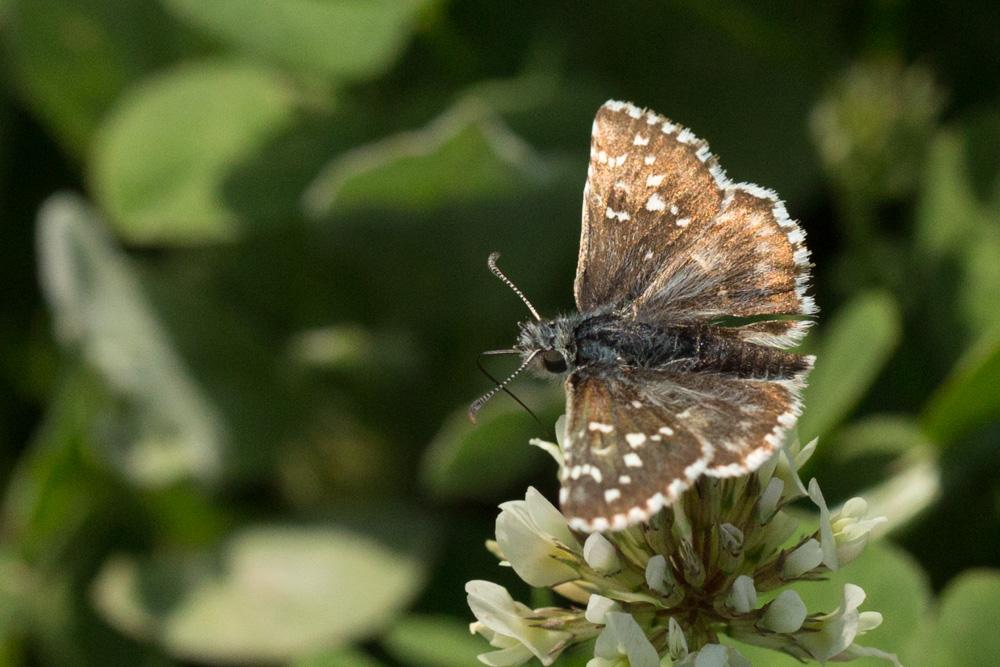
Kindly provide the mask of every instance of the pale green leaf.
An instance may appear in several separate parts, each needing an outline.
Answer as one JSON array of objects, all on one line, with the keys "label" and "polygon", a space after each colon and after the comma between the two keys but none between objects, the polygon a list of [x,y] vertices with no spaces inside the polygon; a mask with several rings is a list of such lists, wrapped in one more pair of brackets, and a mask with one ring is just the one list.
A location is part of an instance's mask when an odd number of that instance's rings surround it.
[{"label": "pale green leaf", "polygon": [[109,622],[127,634],[159,643],[172,655],[196,661],[236,663],[289,660],[375,634],[412,600],[421,587],[426,573],[422,545],[427,545],[426,525],[420,521],[401,522],[397,511],[394,523],[390,515],[372,517],[375,526],[393,523],[397,538],[392,546],[368,533],[337,526],[262,526],[241,530],[214,552],[149,560],[118,555],[104,565],[93,588],[95,604]]},{"label": "pale green leaf", "polygon": [[39,116],[73,151],[83,151],[104,113],[128,85],[180,54],[186,38],[158,3],[149,1],[121,2],[117,0],[10,0],[5,8],[4,45],[15,81]]},{"label": "pale green leaf", "polygon": [[942,592],[937,620],[924,626],[922,640],[909,655],[904,664],[920,667],[936,667],[944,664],[950,667],[977,667],[996,664],[1000,651],[1000,635],[996,631],[996,623],[1000,615],[1000,572],[993,570],[972,570],[960,575]]},{"label": "pale green leaf", "polygon": [[478,654],[487,652],[489,648],[481,639],[470,634],[467,623],[452,617],[410,615],[403,618],[382,637],[381,641],[387,652],[402,663],[416,667],[465,667],[476,664]]},{"label": "pale green leaf", "polygon": [[[470,423],[465,409],[459,410],[448,419],[425,452],[420,469],[420,478],[424,487],[438,497],[492,499],[499,493],[509,489],[551,460],[538,449],[528,444],[531,438],[540,436],[554,441],[554,435],[533,421],[522,408],[505,397],[496,397],[495,401],[501,405],[491,405],[479,415],[477,424]],[[539,401],[529,393],[521,397],[530,405],[543,405],[546,409],[539,412],[540,418],[545,425],[554,423],[561,401],[554,390]]]},{"label": "pale green leaf", "polygon": [[550,166],[526,143],[512,132],[486,101],[490,95],[469,95],[425,127],[417,130],[403,132],[351,150],[334,158],[311,183],[303,198],[303,205],[310,216],[319,217],[360,208],[380,208],[408,211],[426,210],[445,205],[508,196],[531,184],[543,181],[550,176]]},{"label": "pale green leaf", "polygon": [[225,436],[218,411],[173,348],[132,264],[117,248],[94,213],[84,202],[72,196],[58,195],[47,201],[39,214],[38,233],[39,258],[42,287],[52,313],[57,337],[63,345],[78,352],[88,365],[95,369],[121,404],[101,439],[126,475],[140,484],[163,484],[192,475],[208,480],[220,473],[220,454]]},{"label": "pale green leaf", "polygon": [[289,66],[325,72],[342,77],[358,78],[376,75],[391,66],[415,29],[420,12],[430,4],[428,0],[263,0],[167,0],[166,5],[178,16],[217,35],[222,39],[253,54]]},{"label": "pale green leaf", "polygon": [[354,650],[348,649],[344,650],[326,651],[295,661],[291,667],[380,667],[384,664],[366,654]]},{"label": "pale green leaf", "polygon": [[868,292],[854,298],[835,313],[823,330],[815,367],[809,378],[809,384],[804,395],[806,408],[799,425],[799,432],[804,443],[828,432],[848,416],[886,364],[898,344],[901,333],[900,315],[896,303],[889,294],[882,292]]},{"label": "pale green leaf", "polygon": [[100,130],[92,156],[92,178],[99,201],[108,212],[119,234],[130,242],[152,244],[186,244],[230,239],[245,231],[248,221],[240,217],[226,199],[225,186],[234,169],[260,152],[292,122],[296,102],[289,85],[273,73],[248,64],[213,62],[184,66],[144,82],[124,97]]}]

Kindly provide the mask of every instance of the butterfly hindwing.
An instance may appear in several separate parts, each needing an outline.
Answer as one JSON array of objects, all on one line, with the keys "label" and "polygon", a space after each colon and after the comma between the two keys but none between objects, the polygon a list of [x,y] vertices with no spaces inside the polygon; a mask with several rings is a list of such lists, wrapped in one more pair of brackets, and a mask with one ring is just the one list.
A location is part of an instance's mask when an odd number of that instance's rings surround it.
[{"label": "butterfly hindwing", "polygon": [[573,528],[585,531],[619,529],[649,518],[665,505],[669,505],[702,474],[718,477],[738,476],[755,470],[780,446],[786,430],[793,426],[800,409],[798,393],[812,360],[808,358],[807,368],[790,380],[765,382],[729,378],[716,374],[685,373],[674,370],[633,370],[613,379],[578,371],[567,380],[568,413],[560,503]]},{"label": "butterfly hindwing", "polygon": [[616,529],[644,520],[672,501],[704,471],[711,458],[712,450],[701,443],[688,431],[676,427],[671,405],[657,405],[647,401],[641,377],[608,378],[580,373],[572,374],[566,382],[568,411],[560,499],[562,509],[575,529],[586,531]]}]

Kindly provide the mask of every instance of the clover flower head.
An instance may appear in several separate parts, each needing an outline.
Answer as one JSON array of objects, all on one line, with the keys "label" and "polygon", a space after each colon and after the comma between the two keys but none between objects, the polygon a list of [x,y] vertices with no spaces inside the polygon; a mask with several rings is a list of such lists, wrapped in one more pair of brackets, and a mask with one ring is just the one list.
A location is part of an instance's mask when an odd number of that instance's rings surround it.
[{"label": "clover flower head", "polygon": [[[513,600],[504,588],[480,580],[468,583],[469,603],[478,620],[470,627],[498,649],[479,656],[484,665],[521,665],[535,658],[548,666],[566,649],[596,638],[589,667],[742,667],[750,663],[732,645],[720,643],[720,636],[780,651],[806,661],[840,661],[873,656],[898,664],[894,655],[856,644],[854,640],[882,623],[879,613],[859,610],[866,594],[857,585],[845,586],[841,604],[835,611],[809,610],[798,593],[785,587],[790,583],[817,580],[857,558],[883,517],[868,518],[868,505],[858,497],[831,512],[815,479],[804,485],[798,473],[816,446],[815,440],[804,447],[789,443],[752,475],[727,479],[702,477],[674,503],[645,522],[619,531],[585,535],[573,532],[562,514],[536,490],[530,487],[524,499],[504,503],[497,521],[495,552],[530,585],[550,588],[567,600],[567,606],[532,609]],[[806,496],[819,508],[818,526],[805,532],[786,507]],[[558,444],[535,442],[563,465]]]}]

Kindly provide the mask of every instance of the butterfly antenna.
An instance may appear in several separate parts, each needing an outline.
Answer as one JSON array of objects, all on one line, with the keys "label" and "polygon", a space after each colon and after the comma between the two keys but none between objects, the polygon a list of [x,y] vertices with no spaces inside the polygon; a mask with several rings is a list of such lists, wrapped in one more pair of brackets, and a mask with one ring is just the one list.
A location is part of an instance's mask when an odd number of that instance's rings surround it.
[{"label": "butterfly antenna", "polygon": [[[499,384],[499,381],[482,365],[482,357],[503,354],[520,354],[520,350],[493,350],[480,353],[476,363],[480,371],[495,384]],[[506,387],[502,387],[502,390],[530,414],[540,426],[544,427],[544,425],[535,413],[520,399],[511,391]]]},{"label": "butterfly antenna", "polygon": [[[477,414],[488,401],[500,391],[507,391],[506,386],[524,370],[539,352],[536,350],[530,354],[526,360],[509,376],[502,382],[498,383],[495,387],[472,403],[469,408],[468,412],[468,416],[471,422],[475,423]],[[522,404],[515,396],[515,400]]]},{"label": "butterfly antenna", "polygon": [[488,259],[488,265],[491,272],[512,290],[524,303],[537,321],[541,320],[540,315],[531,303],[522,292],[498,267],[496,263],[500,256],[500,252],[492,252]]}]

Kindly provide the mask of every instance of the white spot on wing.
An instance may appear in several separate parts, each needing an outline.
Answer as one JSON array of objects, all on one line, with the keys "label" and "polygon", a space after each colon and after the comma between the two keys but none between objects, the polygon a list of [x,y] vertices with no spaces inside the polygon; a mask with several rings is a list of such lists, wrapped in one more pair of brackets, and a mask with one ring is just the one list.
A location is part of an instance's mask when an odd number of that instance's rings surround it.
[{"label": "white spot on wing", "polygon": [[689,225],[692,219],[686,217],[684,218],[679,218],[675,221],[677,226],[683,228]]},{"label": "white spot on wing", "polygon": [[627,467],[634,467],[638,468],[643,466],[642,460],[638,455],[633,452],[630,452],[625,454],[623,458],[624,462]]},{"label": "white spot on wing", "polygon": [[638,133],[634,136],[633,144],[637,146],[646,146],[649,142],[649,137],[642,135]]},{"label": "white spot on wing", "polygon": [[670,436],[674,434],[674,433],[673,429],[668,426],[663,426],[658,429],[659,433],[664,434],[662,435]]},{"label": "white spot on wing", "polygon": [[624,436],[627,442],[631,448],[637,448],[641,446],[646,442],[647,438],[646,434],[640,433],[629,433]]},{"label": "white spot on wing", "polygon": [[647,177],[646,182],[646,187],[658,187],[662,182],[665,178],[665,174],[655,174]]},{"label": "white spot on wing", "polygon": [[653,164],[655,162],[656,156],[652,154],[647,154],[644,158],[644,164],[648,166]]},{"label": "white spot on wing", "polygon": [[604,495],[606,503],[610,503],[617,499],[621,497],[621,493],[619,489],[615,488],[609,488],[604,491]]},{"label": "white spot on wing", "polygon": [[622,222],[630,220],[630,216],[627,211],[615,211],[608,206],[606,209],[606,217],[609,219],[616,219]]},{"label": "white spot on wing", "polygon": [[661,197],[657,193],[653,193],[646,202],[645,206],[646,210],[653,212],[665,210],[666,206],[665,203]]},{"label": "white spot on wing", "polygon": [[599,431],[606,434],[612,433],[614,431],[614,427],[611,425],[598,422],[594,421],[590,421],[587,428],[591,431]]}]

